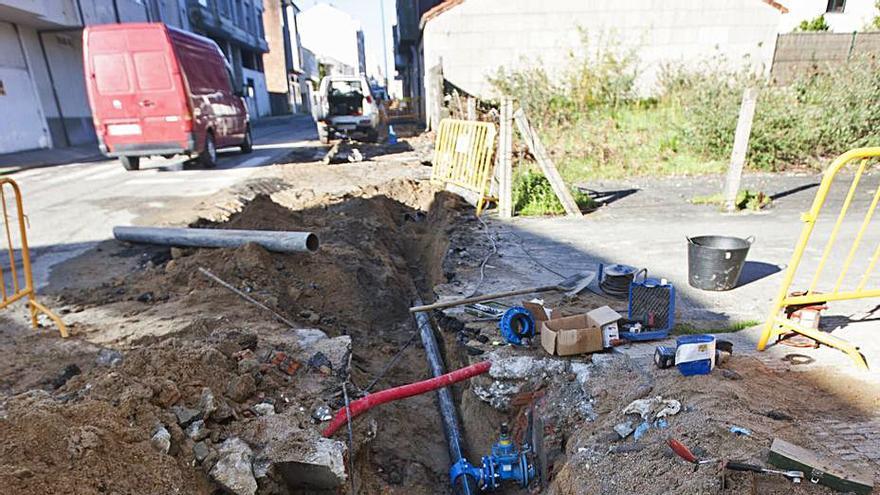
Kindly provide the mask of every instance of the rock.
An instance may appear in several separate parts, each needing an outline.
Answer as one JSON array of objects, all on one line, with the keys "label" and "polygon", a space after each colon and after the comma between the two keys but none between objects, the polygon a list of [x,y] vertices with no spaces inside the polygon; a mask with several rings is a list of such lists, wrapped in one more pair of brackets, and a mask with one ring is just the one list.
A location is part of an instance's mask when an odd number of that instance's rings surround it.
[{"label": "rock", "polygon": [[260,416],[273,415],[275,414],[275,407],[272,403],[262,402],[253,406],[253,410]]},{"label": "rock", "polygon": [[183,257],[187,255],[187,251],[179,247],[171,247],[170,250],[170,254],[172,259],[178,259]]},{"label": "rock", "polygon": [[154,294],[150,290],[139,295],[136,299],[139,302],[145,303],[149,303],[153,301],[154,299]]},{"label": "rock", "polygon": [[566,361],[552,358],[537,358],[526,356],[515,356],[493,360],[489,373],[492,378],[510,380],[525,380],[535,378],[543,378],[552,375],[560,374],[566,371]]},{"label": "rock", "polygon": [[179,424],[184,427],[196,420],[201,416],[201,412],[198,410],[189,408],[182,406],[173,406],[171,409],[175,415]]},{"label": "rock", "polygon": [[123,359],[123,355],[121,352],[111,349],[106,348],[102,348],[99,352],[96,358],[96,364],[100,366],[114,366],[120,363]]},{"label": "rock", "polygon": [[268,472],[271,467],[272,463],[270,459],[266,458],[258,458],[252,462],[252,467],[255,478],[259,479],[264,478],[268,475]]},{"label": "rock", "polygon": [[614,430],[619,438],[620,439],[624,439],[635,431],[632,421],[627,421],[618,424],[614,426]]},{"label": "rock", "polygon": [[329,367],[335,375],[340,377],[347,376],[349,368],[351,355],[351,336],[340,336],[335,338],[321,340],[317,342],[309,349],[308,360],[320,353],[330,362]]},{"label": "rock", "polygon": [[199,403],[197,407],[201,414],[201,419],[208,420],[215,411],[217,407],[214,395],[211,389],[207,387],[204,387],[201,392]]},{"label": "rock", "polygon": [[299,316],[307,320],[311,323],[318,323],[321,318],[319,314],[313,311],[309,310],[305,310],[301,312],[300,311]]},{"label": "rock", "polygon": [[252,467],[253,453],[250,447],[243,441],[236,437],[228,439],[221,444],[218,453],[218,460],[210,471],[210,476],[226,490],[236,495],[254,495],[258,486],[253,474]]},{"label": "rock", "polygon": [[169,452],[171,445],[171,435],[167,429],[163,426],[160,426],[154,433],[150,441],[152,447],[161,453],[166,454]]},{"label": "rock", "polygon": [[238,370],[240,374],[247,374],[257,372],[260,368],[260,364],[258,360],[253,358],[246,358],[239,361],[238,366]]},{"label": "rock", "polygon": [[327,421],[333,418],[331,409],[326,405],[320,405],[315,408],[312,414],[313,419],[320,422]]},{"label": "rock", "polygon": [[296,329],[294,331],[296,344],[297,343],[300,348],[307,348],[312,346],[319,341],[329,339],[326,333],[318,329]]},{"label": "rock", "polygon": [[164,408],[170,407],[180,399],[181,395],[175,383],[167,379],[160,382],[157,386],[154,384],[154,397],[156,400],[157,404]]},{"label": "rock", "polygon": [[743,378],[740,374],[733,370],[727,369],[722,369],[721,372],[723,377],[727,379],[734,380],[740,380]]},{"label": "rock", "polygon": [[215,411],[211,416],[212,420],[218,423],[224,423],[236,417],[234,409],[225,402],[227,401],[219,400]]},{"label": "rock", "polygon": [[202,440],[207,437],[210,433],[207,428],[204,420],[198,420],[190,424],[186,431],[186,435],[193,440],[197,442]]},{"label": "rock", "polygon": [[586,363],[572,362],[570,364],[572,374],[573,373],[577,381],[582,387],[585,386],[589,378],[591,367],[591,365]]},{"label": "rock", "polygon": [[310,358],[308,362],[308,366],[312,368],[329,374],[332,370],[332,364],[327,356],[321,352],[317,352]]},{"label": "rock", "polygon": [[254,378],[251,374],[246,374],[244,375],[240,375],[232,379],[227,388],[226,393],[229,398],[236,402],[241,403],[245,401],[256,392],[256,382]]},{"label": "rock", "polygon": [[74,376],[81,374],[81,369],[75,364],[71,364],[64,367],[60,373],[60,374],[51,380],[51,384],[54,389],[57,389],[61,387],[66,384],[68,380]]},{"label": "rock", "polygon": [[[286,448],[267,454],[292,492],[299,492],[305,489],[312,491],[335,491],[345,484],[347,478],[344,459],[346,448],[345,443],[325,438],[320,438],[302,447],[294,449]],[[274,447],[269,445],[270,450]]]},{"label": "rock", "polygon": [[207,441],[199,441],[193,445],[193,451],[194,459],[199,463],[203,462],[209,455],[211,453],[211,449]]}]

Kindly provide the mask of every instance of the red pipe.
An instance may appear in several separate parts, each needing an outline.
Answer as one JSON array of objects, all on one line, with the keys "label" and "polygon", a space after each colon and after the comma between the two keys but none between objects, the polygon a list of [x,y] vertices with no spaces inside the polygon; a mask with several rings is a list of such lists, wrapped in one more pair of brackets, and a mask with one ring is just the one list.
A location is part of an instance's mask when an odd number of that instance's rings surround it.
[{"label": "red pipe", "polygon": [[[484,361],[429,379],[381,391],[351,402],[349,406],[350,416],[352,420],[372,408],[385,403],[418,395],[441,388],[445,387],[487,372],[491,366],[491,361]],[[346,424],[347,420],[346,410],[344,406],[335,415],[323,432],[324,437],[330,437],[341,427]]]}]

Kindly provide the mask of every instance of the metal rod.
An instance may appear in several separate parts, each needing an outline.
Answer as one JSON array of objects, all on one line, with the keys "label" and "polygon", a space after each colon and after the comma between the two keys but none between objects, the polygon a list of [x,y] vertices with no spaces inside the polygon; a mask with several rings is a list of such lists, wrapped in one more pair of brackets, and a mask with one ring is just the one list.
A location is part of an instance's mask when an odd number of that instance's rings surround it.
[{"label": "metal rod", "polygon": [[208,248],[239,247],[249,243],[255,243],[270,251],[283,252],[313,252],[319,249],[319,240],[317,236],[310,232],[242,230],[208,229],[192,228],[171,228],[116,226],[113,230],[114,238],[123,241],[173,246],[204,247]]},{"label": "metal rod", "polygon": [[263,304],[221,279],[205,268],[199,267],[198,269],[201,273],[237,295],[243,299],[260,308],[272,314],[280,321],[292,328],[296,328],[296,325],[275,311]]},{"label": "metal rod", "polygon": [[347,387],[345,382],[343,382],[342,387],[345,403],[345,409],[346,415],[349,446],[349,454],[348,458],[350,482],[350,491],[351,495],[354,495],[356,492],[354,476],[354,470],[353,457],[354,453],[353,448],[353,432],[351,420],[350,405],[349,396],[347,392]]},{"label": "metal rod", "polygon": [[[439,408],[444,431],[447,441],[450,458],[453,465],[462,459],[461,438],[457,414],[449,388],[442,388],[437,390]],[[443,362],[428,314],[419,312],[414,314],[432,373],[435,377],[442,376],[445,372]],[[460,494],[469,495],[477,492],[474,480],[468,476],[461,476],[458,480],[462,480],[461,485],[455,488]],[[421,299],[416,299],[413,304],[419,307],[422,303]]]}]

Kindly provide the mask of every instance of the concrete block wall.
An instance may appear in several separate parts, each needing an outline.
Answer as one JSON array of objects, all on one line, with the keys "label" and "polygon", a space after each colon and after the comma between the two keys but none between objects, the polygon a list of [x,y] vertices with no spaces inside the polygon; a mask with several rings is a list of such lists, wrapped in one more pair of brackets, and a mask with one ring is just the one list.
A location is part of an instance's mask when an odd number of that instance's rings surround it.
[{"label": "concrete block wall", "polygon": [[769,72],[781,11],[760,0],[629,0],[623,3],[594,0],[468,0],[426,22],[423,35],[425,68],[442,63],[445,79],[472,94],[481,97],[495,97],[487,76],[495,75],[499,67],[510,69],[541,65],[552,76],[559,77],[571,63],[570,54],[583,55],[582,30],[588,37],[587,49],[594,51],[600,46],[623,51],[633,51],[639,59],[637,86],[640,93],[647,95],[656,90],[658,77],[664,65],[696,66],[708,62],[729,68],[745,67],[760,73]]}]

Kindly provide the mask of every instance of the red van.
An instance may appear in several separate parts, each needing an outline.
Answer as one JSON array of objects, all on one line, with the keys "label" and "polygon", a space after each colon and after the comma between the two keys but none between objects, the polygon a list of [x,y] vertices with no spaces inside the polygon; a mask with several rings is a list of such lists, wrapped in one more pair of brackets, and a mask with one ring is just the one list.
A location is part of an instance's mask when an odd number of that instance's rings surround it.
[{"label": "red van", "polygon": [[203,166],[210,168],[216,165],[218,147],[239,146],[244,153],[252,151],[252,139],[247,108],[240,92],[234,90],[229,66],[221,50],[215,42],[207,38],[169,27],[161,23],[131,23],[88,26],[83,33],[83,50],[86,84],[101,151],[108,156],[117,157],[127,170],[137,170],[142,156],[184,154],[197,157]]}]

